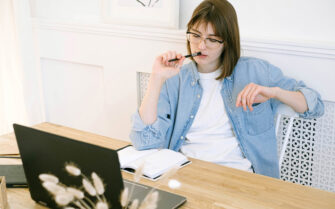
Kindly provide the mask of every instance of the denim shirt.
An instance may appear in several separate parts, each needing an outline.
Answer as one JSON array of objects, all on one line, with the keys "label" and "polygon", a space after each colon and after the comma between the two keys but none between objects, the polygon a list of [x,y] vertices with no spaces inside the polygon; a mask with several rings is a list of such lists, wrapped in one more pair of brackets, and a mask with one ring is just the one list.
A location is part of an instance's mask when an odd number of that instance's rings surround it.
[{"label": "denim shirt", "polygon": [[[280,69],[263,60],[254,58],[241,57],[235,67],[232,75],[222,80],[223,84],[221,95],[224,103],[225,109],[244,155],[252,164],[254,171],[259,174],[279,178],[279,173],[274,118],[278,106],[281,102],[274,99],[270,99],[264,103],[254,104],[254,111],[244,111],[242,107],[236,107],[235,105],[238,93],[248,84],[253,83],[269,87],[279,87],[283,89],[302,92],[307,102],[308,110],[298,116],[306,118],[312,118],[321,116],[324,111],[324,106],[320,96],[317,92],[309,88],[302,82],[284,76]],[[158,104],[157,120],[152,124],[146,126],[141,119],[138,111],[133,115],[132,120],[133,123],[130,138],[134,146],[140,150],[155,148],[168,148],[177,151],[179,151],[191,126],[199,107],[202,96],[202,88],[199,81],[199,76],[195,62],[190,62],[182,67],[179,74],[165,81],[160,93]]]}]

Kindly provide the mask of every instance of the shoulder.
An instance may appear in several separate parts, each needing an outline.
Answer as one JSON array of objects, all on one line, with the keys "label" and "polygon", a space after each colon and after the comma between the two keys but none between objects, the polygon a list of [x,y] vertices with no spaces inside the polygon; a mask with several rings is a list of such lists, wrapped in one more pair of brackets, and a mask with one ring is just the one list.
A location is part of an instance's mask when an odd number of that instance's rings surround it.
[{"label": "shoulder", "polygon": [[275,77],[281,75],[281,70],[267,61],[262,59],[250,57],[241,57],[235,67],[232,76],[237,83],[237,81],[243,84],[246,84],[251,82],[260,84],[261,85],[267,85],[271,77]]},{"label": "shoulder", "polygon": [[266,76],[270,73],[275,73],[276,71],[280,71],[279,68],[271,64],[267,61],[262,59],[251,57],[241,57],[235,67],[233,74],[239,76],[242,74],[246,76],[252,76],[250,77],[258,76],[262,76],[260,77]]},{"label": "shoulder", "polygon": [[259,58],[249,57],[241,57],[238,61],[235,67],[235,70],[253,70],[264,69],[268,68],[269,64],[269,62],[265,60]]}]

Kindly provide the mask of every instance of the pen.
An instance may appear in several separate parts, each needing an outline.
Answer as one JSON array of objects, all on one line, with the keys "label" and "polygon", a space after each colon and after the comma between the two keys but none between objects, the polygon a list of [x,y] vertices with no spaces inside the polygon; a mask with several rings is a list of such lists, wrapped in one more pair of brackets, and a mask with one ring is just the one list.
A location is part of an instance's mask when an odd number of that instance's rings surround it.
[{"label": "pen", "polygon": [[[201,52],[195,52],[195,53],[183,56],[185,57],[185,58],[198,56],[201,55]],[[171,62],[179,60],[178,58],[176,58],[168,60],[168,62]]]}]

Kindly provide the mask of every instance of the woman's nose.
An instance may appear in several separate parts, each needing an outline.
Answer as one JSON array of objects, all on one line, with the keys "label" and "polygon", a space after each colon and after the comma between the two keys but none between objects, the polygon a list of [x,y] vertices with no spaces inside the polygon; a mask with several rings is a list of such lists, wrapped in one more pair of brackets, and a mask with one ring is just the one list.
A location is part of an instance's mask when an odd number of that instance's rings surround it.
[{"label": "woman's nose", "polygon": [[206,48],[205,39],[202,39],[199,44],[199,49],[205,49]]}]

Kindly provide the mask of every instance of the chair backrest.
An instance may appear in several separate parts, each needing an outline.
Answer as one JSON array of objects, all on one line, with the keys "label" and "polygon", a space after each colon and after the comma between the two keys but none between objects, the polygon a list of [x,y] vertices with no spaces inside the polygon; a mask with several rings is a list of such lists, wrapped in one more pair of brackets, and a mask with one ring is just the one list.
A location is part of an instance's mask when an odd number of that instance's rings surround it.
[{"label": "chair backrest", "polygon": [[145,93],[147,89],[148,81],[149,83],[150,73],[142,72],[137,72],[137,93],[138,107],[139,107],[143,99]]},{"label": "chair backrest", "polygon": [[278,116],[279,124],[277,135],[278,152],[283,154],[282,159],[278,159],[281,163],[280,167],[280,176],[283,180],[310,186],[328,191],[335,192],[335,102],[324,101],[325,107],[325,113],[321,118],[315,119],[306,119],[282,115]]},{"label": "chair backrest", "polygon": [[[305,119],[294,116],[291,116],[294,114],[287,109],[282,112],[292,115],[279,115],[277,121],[277,134],[278,156],[283,155],[280,159],[280,176],[283,180],[310,186],[329,191],[335,192],[335,102],[325,101],[325,114],[321,118],[315,119]],[[145,93],[149,79],[151,73],[137,72],[138,107],[140,105]]]}]

